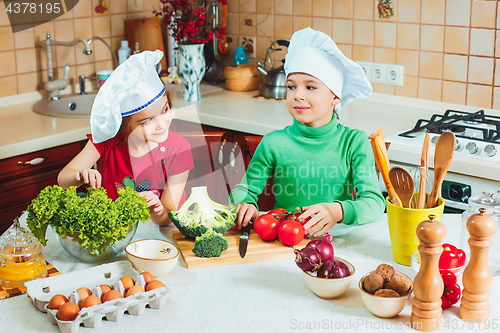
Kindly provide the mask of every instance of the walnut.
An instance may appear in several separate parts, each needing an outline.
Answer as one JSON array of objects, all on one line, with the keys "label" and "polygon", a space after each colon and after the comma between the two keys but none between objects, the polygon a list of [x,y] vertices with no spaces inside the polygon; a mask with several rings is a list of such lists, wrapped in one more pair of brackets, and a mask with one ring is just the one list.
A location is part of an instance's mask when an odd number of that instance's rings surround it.
[{"label": "walnut", "polygon": [[384,288],[387,289],[391,289],[397,292],[401,296],[407,293],[410,288],[412,284],[411,280],[403,274],[397,272],[391,277],[390,281],[384,284]]},{"label": "walnut", "polygon": [[384,280],[382,276],[373,272],[364,278],[363,283],[363,287],[365,291],[371,294],[373,294],[378,290],[384,287]]},{"label": "walnut", "polygon": [[400,295],[395,291],[391,289],[380,289],[376,291],[374,295],[376,296],[385,297],[400,297]]},{"label": "walnut", "polygon": [[384,278],[385,283],[389,282],[392,276],[394,275],[395,271],[393,267],[387,264],[380,264],[377,268],[375,272],[380,275]]}]

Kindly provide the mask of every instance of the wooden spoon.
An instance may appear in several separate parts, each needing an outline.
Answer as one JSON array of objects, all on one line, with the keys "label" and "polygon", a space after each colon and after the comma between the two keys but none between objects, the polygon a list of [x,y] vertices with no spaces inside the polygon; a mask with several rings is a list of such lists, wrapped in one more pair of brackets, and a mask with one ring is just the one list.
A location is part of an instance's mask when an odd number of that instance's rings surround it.
[{"label": "wooden spoon", "polygon": [[430,137],[428,133],[426,133],[424,140],[421,157],[420,181],[419,190],[418,204],[417,209],[424,209],[425,205],[426,195],[427,177],[428,163],[428,152],[430,140]]},{"label": "wooden spoon", "polygon": [[403,167],[395,166],[390,169],[389,173],[389,177],[391,182],[394,187],[395,191],[399,198],[403,207],[410,208],[410,203],[414,193],[414,181],[410,173]]},{"label": "wooden spoon", "polygon": [[440,192],[441,187],[445,176],[451,163],[454,154],[456,142],[455,136],[452,132],[448,131],[440,135],[436,144],[434,155],[434,181],[433,186],[428,203],[427,208],[432,208],[436,206]]}]

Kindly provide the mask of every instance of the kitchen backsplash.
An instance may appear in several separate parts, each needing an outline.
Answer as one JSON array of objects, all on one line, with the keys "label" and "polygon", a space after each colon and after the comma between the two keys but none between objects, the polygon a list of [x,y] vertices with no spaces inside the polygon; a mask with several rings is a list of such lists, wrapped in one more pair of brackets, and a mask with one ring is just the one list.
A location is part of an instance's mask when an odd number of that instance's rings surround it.
[{"label": "kitchen backsplash", "polygon": [[[404,65],[405,75],[403,87],[374,84],[374,92],[419,98],[487,108],[500,109],[500,33],[500,13],[497,0],[392,0],[393,16],[389,18],[379,18],[377,7],[379,0],[228,0],[227,36],[233,39],[225,64],[231,64],[235,47],[240,37],[256,37],[256,58],[249,61],[263,61],[267,48],[271,42],[277,39],[290,39],[293,32],[308,26],[332,36],[342,51],[354,60],[399,64]],[[93,8],[99,4],[99,0],[81,0],[73,10],[54,21],[12,35],[5,11],[0,10],[0,97],[42,89],[47,77],[45,51],[40,43],[48,30],[56,40],[69,41],[77,37],[89,38],[96,35],[104,38],[117,51],[124,36],[123,19],[150,16],[153,5],[158,8],[159,0],[105,0],[108,10],[102,14],[96,13]],[[56,46],[54,60],[58,70],[58,76],[62,78],[64,65],[69,62],[71,68],[69,77],[75,79],[80,75],[92,75],[99,70],[111,68],[113,64],[110,53],[102,43],[95,41],[92,46],[94,52],[92,56],[82,55],[83,46],[65,47]],[[286,48],[273,54],[273,61],[278,65],[286,52]]]}]

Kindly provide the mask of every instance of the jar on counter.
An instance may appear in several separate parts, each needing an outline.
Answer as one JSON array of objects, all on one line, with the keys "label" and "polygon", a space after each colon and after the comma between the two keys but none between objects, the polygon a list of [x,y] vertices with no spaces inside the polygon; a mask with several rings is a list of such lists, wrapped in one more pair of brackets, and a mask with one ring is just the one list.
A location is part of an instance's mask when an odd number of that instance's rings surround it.
[{"label": "jar on counter", "polygon": [[493,217],[496,221],[499,224],[495,233],[492,237],[492,245],[488,254],[488,263],[493,276],[500,275],[500,199],[495,197],[493,190],[486,190],[480,195],[471,197],[468,201],[469,205],[469,209],[463,212],[462,217],[461,239],[460,248],[464,250],[469,261],[470,255],[470,248],[468,242],[470,236],[467,227],[467,220],[474,214],[479,214],[479,208],[485,208],[487,214]]}]

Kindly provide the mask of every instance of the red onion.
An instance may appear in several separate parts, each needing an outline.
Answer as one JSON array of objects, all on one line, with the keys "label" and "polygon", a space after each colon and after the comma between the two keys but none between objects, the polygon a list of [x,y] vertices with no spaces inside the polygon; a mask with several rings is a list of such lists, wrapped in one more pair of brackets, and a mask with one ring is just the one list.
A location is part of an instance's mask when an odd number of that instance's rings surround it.
[{"label": "red onion", "polygon": [[318,278],[330,278],[332,271],[335,267],[335,264],[333,260],[327,260],[329,261],[325,261],[321,267],[319,269],[317,275]]},{"label": "red onion", "polygon": [[328,260],[333,260],[334,256],[334,251],[332,243],[331,245],[332,238],[332,234],[328,233],[321,238],[320,238],[310,241],[306,246],[306,247],[310,247],[316,249],[319,254],[321,258],[322,262],[326,262]]},{"label": "red onion", "polygon": [[333,260],[335,267],[331,270],[329,278],[342,278],[350,275],[350,272],[348,267],[342,262],[338,260]]},{"label": "red onion", "polygon": [[310,271],[314,272],[321,267],[321,259],[319,254],[314,248],[306,247],[300,250],[296,249],[294,252],[296,255],[295,261],[298,267],[305,271]]}]

